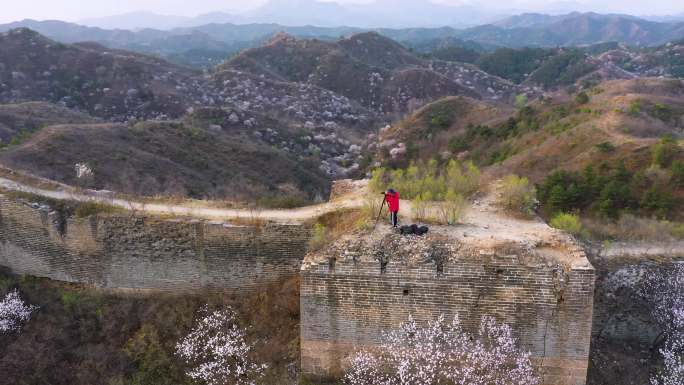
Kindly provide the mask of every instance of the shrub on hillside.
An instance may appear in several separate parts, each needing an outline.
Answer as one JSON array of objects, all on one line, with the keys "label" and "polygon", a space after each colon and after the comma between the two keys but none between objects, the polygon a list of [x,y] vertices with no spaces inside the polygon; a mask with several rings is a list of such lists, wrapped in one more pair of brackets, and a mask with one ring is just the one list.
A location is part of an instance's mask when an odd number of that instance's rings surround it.
[{"label": "shrub on hillside", "polygon": [[439,201],[435,201],[431,193],[427,192],[413,199],[412,204],[412,214],[414,219],[420,222],[447,225],[454,225],[458,223],[462,217],[466,206],[466,202],[462,195],[461,195],[450,189],[445,195],[443,199]]},{"label": "shrub on hillside", "polygon": [[676,161],[672,163],[671,167],[672,179],[675,185],[679,187],[684,187],[684,162],[680,161]]},{"label": "shrub on hillside", "polygon": [[465,133],[451,137],[448,142],[448,147],[451,152],[456,153],[468,150],[475,153],[481,152],[480,158],[484,158],[485,153],[491,155],[492,150],[502,152],[499,147],[502,143],[502,139],[517,137],[525,133],[538,130],[542,124],[536,110],[529,106],[525,106],[518,109],[516,116],[508,119],[504,122],[500,123],[493,127],[485,125],[477,125],[469,124],[466,129]]},{"label": "shrub on hillside", "polygon": [[515,97],[515,104],[517,108],[521,109],[527,106],[528,100],[528,98],[526,94],[520,94]]},{"label": "shrub on hillside", "polygon": [[343,380],[346,385],[437,385],[496,384],[519,385],[537,385],[539,380],[534,371],[529,354],[518,348],[510,326],[498,324],[492,317],[482,317],[478,332],[472,334],[465,331],[456,317],[452,322],[447,322],[443,315],[421,327],[412,317],[397,330],[385,333],[379,349],[372,351],[361,351],[352,356],[349,367]]},{"label": "shrub on hillside", "polygon": [[615,146],[610,142],[606,142],[603,142],[596,145],[595,146],[598,150],[604,153],[607,153],[612,152],[615,150]]},{"label": "shrub on hillside", "polygon": [[679,147],[676,141],[672,135],[667,135],[663,137],[659,143],[652,147],[652,156],[653,164],[657,165],[664,168],[669,167],[679,150]]},{"label": "shrub on hillside", "polygon": [[477,191],[480,181],[480,170],[471,162],[464,163],[452,160],[444,167],[439,167],[435,160],[425,163],[414,163],[406,169],[389,170],[382,168],[374,170],[369,186],[372,192],[382,192],[388,188],[392,188],[400,192],[402,199],[415,199],[422,195],[423,201],[444,201],[448,193],[452,192],[466,197],[471,195]]},{"label": "shrub on hillside", "polygon": [[583,234],[583,228],[580,219],[577,215],[566,213],[559,213],[551,219],[550,224],[553,227],[567,232],[573,235],[577,236]]},{"label": "shrub on hillside", "polygon": [[534,214],[535,196],[534,188],[530,186],[529,179],[515,175],[509,175],[503,179],[502,184],[500,203],[503,207],[509,210],[527,215]]},{"label": "shrub on hillside", "polygon": [[453,106],[446,102],[440,102],[442,103],[437,103],[429,107],[431,109],[428,113],[429,120],[429,124],[430,128],[435,129],[445,129],[451,126],[455,118],[456,111]]},{"label": "shrub on hillside", "polygon": [[311,201],[302,194],[285,194],[283,195],[274,195],[266,196],[261,198],[257,200],[257,205],[261,207],[277,209],[289,209],[301,207],[311,204]]},{"label": "shrub on hillside", "polygon": [[674,240],[679,240],[684,239],[684,224],[651,218],[638,217],[631,214],[622,214],[618,220],[614,221],[607,221],[596,218],[584,218],[583,224],[588,234],[599,239],[633,241],[670,242]]},{"label": "shrub on hillside", "polygon": [[583,91],[576,96],[575,100],[577,104],[583,105],[589,103],[590,99],[587,93]]},{"label": "shrub on hillside", "polygon": [[653,116],[653,117],[663,121],[667,123],[671,121],[676,117],[676,114],[671,107],[660,103],[657,103],[653,105],[649,111],[649,115]]},{"label": "shrub on hillside", "polygon": [[121,210],[120,208],[100,202],[90,201],[78,203],[74,213],[79,218],[84,218],[100,214],[111,214]]},{"label": "shrub on hillside", "polygon": [[675,207],[675,199],[671,191],[661,187],[653,186],[645,192],[640,203],[641,208],[653,213],[658,217],[663,218],[667,217]]},{"label": "shrub on hillside", "polygon": [[452,190],[447,193],[443,202],[440,202],[437,207],[439,218],[442,223],[448,225],[455,225],[461,220],[466,204],[463,196]]},{"label": "shrub on hillside", "polygon": [[320,223],[316,223],[313,228],[312,233],[312,237],[309,243],[309,248],[312,250],[320,250],[328,241],[328,232],[326,226]]},{"label": "shrub on hillside", "polygon": [[378,194],[372,193],[368,193],[364,198],[362,209],[363,216],[369,220],[375,220],[380,210],[382,202],[382,197]]},{"label": "shrub on hillside", "polygon": [[559,212],[585,212],[591,214],[597,214],[608,219],[617,220],[624,212],[638,212],[663,218],[671,215],[678,202],[674,199],[672,188],[675,184],[670,182],[671,177],[666,173],[650,170],[638,172],[631,172],[620,162],[612,169],[607,166],[602,168],[600,173],[595,172],[592,166],[586,167],[581,173],[562,170],[556,171],[546,177],[537,187],[537,197],[541,204],[543,210],[547,215],[551,216]]},{"label": "shrub on hillside", "polygon": [[635,100],[630,103],[628,110],[629,114],[635,116],[639,115],[641,112],[642,106],[642,102],[639,100]]},{"label": "shrub on hillside", "polygon": [[433,199],[431,193],[427,192],[419,195],[414,198],[412,202],[412,215],[415,220],[421,222],[430,222],[428,215],[429,213],[429,207],[430,203]]}]

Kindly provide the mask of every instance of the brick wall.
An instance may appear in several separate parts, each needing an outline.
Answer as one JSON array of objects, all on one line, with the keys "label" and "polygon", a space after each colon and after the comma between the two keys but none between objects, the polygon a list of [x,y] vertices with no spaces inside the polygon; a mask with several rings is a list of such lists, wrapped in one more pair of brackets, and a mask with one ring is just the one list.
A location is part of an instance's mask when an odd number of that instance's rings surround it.
[{"label": "brick wall", "polygon": [[423,322],[443,314],[449,316],[458,315],[467,328],[474,329],[483,315],[490,315],[512,326],[524,349],[530,350],[546,385],[585,385],[592,326],[594,271],[590,264],[580,264],[567,270],[559,266],[521,264],[517,256],[471,255],[457,257],[443,267],[443,272],[438,274],[436,265],[430,262],[413,265],[390,261],[383,273],[379,262],[337,261],[334,265],[324,262],[307,265],[303,268],[301,288],[301,329],[302,371],[311,378],[336,378],[342,374],[347,356],[355,350],[378,343],[383,331],[394,329],[407,320],[409,314]]},{"label": "brick wall", "polygon": [[0,195],[0,264],[13,272],[65,281],[85,283],[107,288],[153,289],[160,290],[193,290],[207,288],[250,289],[298,274],[310,235],[308,228],[302,226],[269,224],[262,227],[247,227],[188,220],[164,220],[159,218],[133,217],[129,215],[82,218],[64,218],[46,208],[35,208]]}]

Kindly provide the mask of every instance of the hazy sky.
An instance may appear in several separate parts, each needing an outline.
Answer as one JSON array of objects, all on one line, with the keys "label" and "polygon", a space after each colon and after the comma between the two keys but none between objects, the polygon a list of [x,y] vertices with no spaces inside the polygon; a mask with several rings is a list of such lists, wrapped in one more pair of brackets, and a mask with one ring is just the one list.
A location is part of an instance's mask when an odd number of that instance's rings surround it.
[{"label": "hazy sky", "polygon": [[[41,19],[56,19],[74,21],[85,18],[105,16],[135,11],[148,10],[156,13],[192,16],[213,11],[240,10],[256,7],[267,0],[0,0],[3,5],[0,15],[0,22],[14,21],[26,18]],[[538,10],[574,8],[576,4],[581,10],[593,10],[599,12],[616,12],[653,15],[660,14],[675,14],[684,12],[684,2],[680,0],[580,0],[573,1],[517,0],[435,0],[435,2],[455,4],[471,4],[498,9]],[[364,0],[337,0],[341,3],[364,2]]]}]

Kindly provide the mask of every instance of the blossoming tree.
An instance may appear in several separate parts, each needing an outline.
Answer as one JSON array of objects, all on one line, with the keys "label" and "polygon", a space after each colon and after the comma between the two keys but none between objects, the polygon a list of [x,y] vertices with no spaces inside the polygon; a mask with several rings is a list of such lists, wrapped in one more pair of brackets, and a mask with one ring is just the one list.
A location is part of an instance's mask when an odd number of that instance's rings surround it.
[{"label": "blossoming tree", "polygon": [[21,299],[17,290],[9,292],[0,303],[0,333],[9,333],[19,331],[24,323],[28,321],[33,313],[37,308],[36,306],[28,305]]},{"label": "blossoming tree", "polygon": [[236,315],[232,309],[211,311],[205,306],[200,312],[200,316],[194,328],[177,344],[176,352],[190,368],[186,373],[189,377],[209,385],[223,385],[227,384],[242,385],[255,385],[257,379],[261,377],[266,366],[252,362],[250,354],[254,347],[247,342],[246,330],[238,325]]},{"label": "blossoming tree", "polygon": [[679,385],[684,384],[684,264],[676,264],[671,270],[653,269],[648,270],[644,277],[644,283],[641,290],[642,295],[650,302],[654,304],[653,315],[654,319],[664,331],[665,345],[660,351],[664,361],[663,369],[651,379],[652,385]]},{"label": "blossoming tree", "polygon": [[483,317],[477,334],[473,335],[464,331],[458,319],[448,322],[441,316],[435,321],[430,322],[422,328],[411,318],[397,330],[384,335],[383,342],[376,351],[361,351],[351,358],[350,367],[344,378],[346,385],[537,385],[539,380],[535,373],[530,360],[530,355],[517,348],[509,326],[497,324],[493,318]]},{"label": "blossoming tree", "polygon": [[664,359],[664,363],[662,371],[651,379],[651,385],[680,385],[684,384],[684,339],[681,334],[677,336],[669,338],[664,348],[660,349],[660,352]]}]

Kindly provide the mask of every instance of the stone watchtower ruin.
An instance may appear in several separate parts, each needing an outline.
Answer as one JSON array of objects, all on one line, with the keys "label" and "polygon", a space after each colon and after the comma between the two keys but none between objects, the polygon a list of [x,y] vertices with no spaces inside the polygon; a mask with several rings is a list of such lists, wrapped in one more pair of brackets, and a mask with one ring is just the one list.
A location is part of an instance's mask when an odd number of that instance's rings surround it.
[{"label": "stone watchtower ruin", "polygon": [[541,223],[494,216],[484,210],[466,226],[434,229],[428,237],[409,238],[390,233],[388,228],[369,235],[353,234],[324,250],[307,256],[302,267],[301,296],[301,328],[302,372],[311,379],[330,379],[342,377],[349,356],[357,350],[379,344],[382,332],[396,328],[412,316],[422,323],[442,315],[450,317],[457,315],[466,328],[475,330],[484,314],[510,325],[522,347],[529,351],[544,385],[584,385],[586,381],[592,326],[594,270],[583,251],[572,238]]}]

